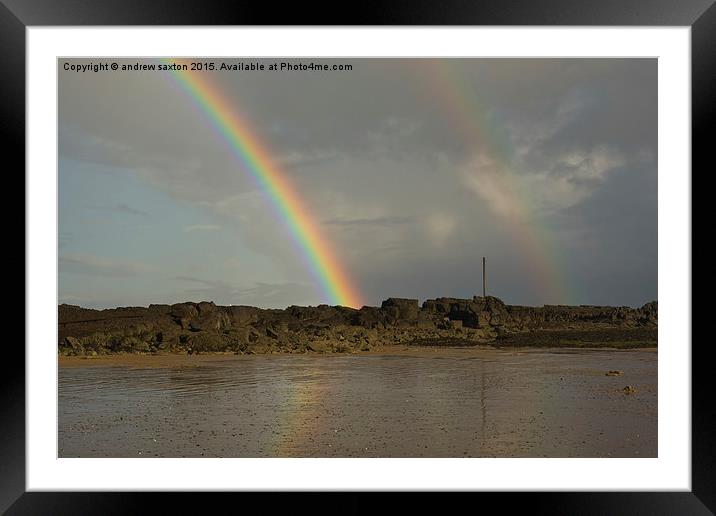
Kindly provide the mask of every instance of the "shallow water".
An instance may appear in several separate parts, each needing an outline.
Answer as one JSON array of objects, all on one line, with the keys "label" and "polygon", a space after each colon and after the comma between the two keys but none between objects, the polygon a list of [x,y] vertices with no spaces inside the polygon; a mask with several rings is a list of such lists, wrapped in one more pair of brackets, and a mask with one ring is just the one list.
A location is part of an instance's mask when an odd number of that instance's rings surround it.
[{"label": "shallow water", "polygon": [[[203,362],[191,367],[138,368],[105,366],[59,368],[59,430],[58,453],[60,457],[582,457],[657,457],[657,352],[644,351],[588,350],[530,350],[524,351],[452,350],[442,353],[409,355],[249,356]],[[623,376],[604,376],[608,370],[623,370]],[[621,392],[626,384],[637,388],[633,395]]]}]

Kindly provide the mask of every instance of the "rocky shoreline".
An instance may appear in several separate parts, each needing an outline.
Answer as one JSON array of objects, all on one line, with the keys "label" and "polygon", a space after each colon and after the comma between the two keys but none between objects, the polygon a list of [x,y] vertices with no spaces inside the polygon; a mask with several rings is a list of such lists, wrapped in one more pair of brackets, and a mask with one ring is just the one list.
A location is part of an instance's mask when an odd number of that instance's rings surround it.
[{"label": "rocky shoreline", "polygon": [[346,353],[370,351],[393,345],[416,346],[466,346],[489,345],[496,347],[602,347],[625,348],[653,347],[657,345],[658,306],[655,301],[638,308],[625,307],[548,305],[537,307],[506,305],[499,298],[475,296],[471,299],[441,298],[426,300],[421,306],[416,299],[389,298],[379,307],[364,306],[360,309],[323,305],[312,307],[291,306],[285,309],[264,309],[248,306],[218,306],[211,302],[188,303],[96,310],[63,304],[58,307],[58,353],[64,356],[90,356],[123,353],[178,353],[187,354],[210,353],[262,354],[271,353]]}]

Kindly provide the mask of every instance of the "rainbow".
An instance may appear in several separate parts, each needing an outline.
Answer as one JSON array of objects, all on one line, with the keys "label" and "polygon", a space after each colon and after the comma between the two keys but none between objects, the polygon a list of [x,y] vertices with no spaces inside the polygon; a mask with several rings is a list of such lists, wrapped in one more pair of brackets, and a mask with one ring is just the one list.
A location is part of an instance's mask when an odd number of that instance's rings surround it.
[{"label": "rainbow", "polygon": [[[250,123],[218,88],[208,80],[209,73],[195,72],[180,69],[167,71],[195,103],[211,124],[226,141],[245,170],[249,172],[267,198],[291,236],[306,261],[326,300],[331,304],[360,308],[363,303],[361,294],[340,263],[332,248],[285,174],[273,161],[269,149],[257,136],[257,131],[253,130]],[[182,63],[177,60],[163,59],[163,64]]]},{"label": "rainbow", "polygon": [[326,413],[323,409],[324,401],[330,394],[325,384],[314,379],[290,379],[290,387],[286,390],[286,394],[283,398],[282,406],[277,407],[277,417],[272,436],[265,441],[264,450],[269,457],[306,457],[308,451],[311,455],[314,451],[306,448],[311,445],[311,437],[321,425]]},{"label": "rainbow", "polygon": [[557,246],[551,233],[535,216],[530,201],[518,187],[511,158],[513,150],[509,141],[497,131],[495,124],[486,118],[485,110],[479,105],[476,93],[465,91],[464,81],[449,59],[417,60],[419,78],[429,77],[427,85],[430,90],[431,97],[439,101],[446,116],[453,127],[462,137],[465,143],[486,154],[495,166],[496,172],[490,178],[499,189],[506,207],[502,216],[506,221],[512,237],[527,259],[525,277],[535,285],[543,302],[554,304],[574,303],[578,297],[570,286],[569,279]]}]

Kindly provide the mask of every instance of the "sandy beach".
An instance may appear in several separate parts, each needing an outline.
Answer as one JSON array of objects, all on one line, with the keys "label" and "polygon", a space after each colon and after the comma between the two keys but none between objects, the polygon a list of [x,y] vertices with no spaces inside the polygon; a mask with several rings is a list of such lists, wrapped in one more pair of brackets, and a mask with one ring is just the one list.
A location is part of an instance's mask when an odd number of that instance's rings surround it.
[{"label": "sandy beach", "polygon": [[[108,355],[84,356],[58,356],[58,366],[62,368],[110,367],[149,368],[190,367],[218,365],[228,362],[236,361],[251,355],[240,355],[230,352],[218,352],[193,355],[182,353],[158,353],[152,354],[120,353]],[[501,349],[490,346],[452,347],[391,345],[364,351],[356,351],[349,354],[360,356],[383,356],[387,355],[406,356],[433,356],[450,357],[473,356],[477,354],[482,357],[507,354],[517,356],[534,352],[549,352],[570,351],[571,348],[561,348],[541,349],[530,347],[524,347]],[[304,353],[298,354],[279,352],[253,356],[271,357],[276,358],[290,355],[314,357],[318,359],[344,355],[337,353]],[[657,353],[658,347],[624,349],[608,349],[609,352],[617,353],[627,351],[634,353]],[[583,348],[577,350],[586,352],[605,350],[599,347]]]},{"label": "sandy beach", "polygon": [[391,346],[379,351],[352,354],[194,355],[118,355],[95,357],[60,357],[59,382],[59,457],[653,457],[657,455],[657,350],[554,349],[422,348]]}]

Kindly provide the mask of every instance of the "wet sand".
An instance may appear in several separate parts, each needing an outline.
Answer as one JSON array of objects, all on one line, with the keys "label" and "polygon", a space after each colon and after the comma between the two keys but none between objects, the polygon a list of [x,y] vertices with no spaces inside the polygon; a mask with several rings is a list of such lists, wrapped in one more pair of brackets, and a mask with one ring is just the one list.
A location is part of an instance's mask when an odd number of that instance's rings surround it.
[{"label": "wet sand", "polygon": [[[87,358],[61,356],[59,372],[59,457],[554,457],[655,457],[657,453],[657,350],[553,349],[442,349],[395,346],[376,353],[345,355],[198,355],[118,355]],[[622,392],[626,384],[637,389],[629,395]],[[622,371],[618,376],[606,376],[612,370]]]}]

